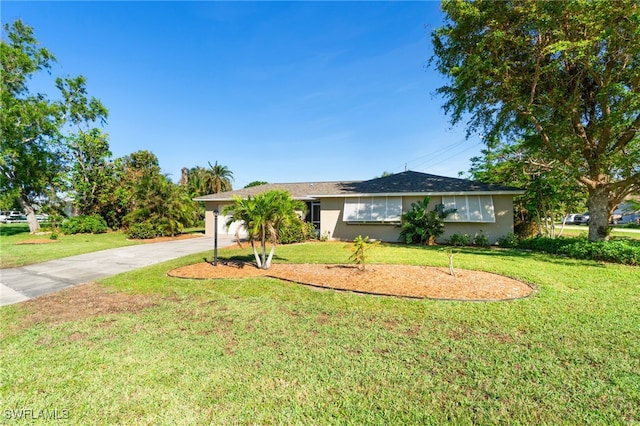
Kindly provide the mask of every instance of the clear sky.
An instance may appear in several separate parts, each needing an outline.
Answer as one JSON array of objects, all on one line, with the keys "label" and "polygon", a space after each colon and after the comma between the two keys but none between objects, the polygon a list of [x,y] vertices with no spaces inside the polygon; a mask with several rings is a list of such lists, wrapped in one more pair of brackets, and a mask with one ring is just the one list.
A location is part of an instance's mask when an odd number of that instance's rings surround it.
[{"label": "clear sky", "polygon": [[182,167],[207,166],[207,162],[223,164],[234,173],[236,190],[252,181],[285,182],[370,179],[385,172],[399,172],[406,169],[453,177],[469,168],[469,159],[483,148],[478,138],[466,140],[464,126],[452,128],[434,91],[444,83],[440,75],[426,64],[432,53],[429,33],[443,22],[438,2],[48,2],[2,1],[2,24],[18,19],[34,28],[38,41],[58,58],[51,77],[35,79],[32,87],[57,97],[52,85],[53,77],[85,75],[89,94],[101,100],[111,113],[105,129],[115,158],[140,150],[149,150],[159,158],[161,169],[177,182]]}]

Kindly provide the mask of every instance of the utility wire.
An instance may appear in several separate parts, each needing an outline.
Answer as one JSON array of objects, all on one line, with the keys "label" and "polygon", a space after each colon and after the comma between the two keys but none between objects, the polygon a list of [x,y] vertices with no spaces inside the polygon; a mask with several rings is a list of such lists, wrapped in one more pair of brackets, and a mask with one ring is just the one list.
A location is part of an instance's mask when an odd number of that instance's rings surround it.
[{"label": "utility wire", "polygon": [[[477,142],[469,146],[464,147],[464,146],[469,140],[465,138],[453,144],[448,145],[431,152],[412,159],[400,166],[393,169],[393,173],[397,173],[400,171],[404,171],[408,168],[414,170],[420,167],[426,168],[435,164],[441,163],[457,156],[474,148],[482,146],[483,142]],[[462,151],[457,149],[462,147]],[[448,152],[450,155],[445,156]],[[455,151],[451,153],[453,149]]]}]

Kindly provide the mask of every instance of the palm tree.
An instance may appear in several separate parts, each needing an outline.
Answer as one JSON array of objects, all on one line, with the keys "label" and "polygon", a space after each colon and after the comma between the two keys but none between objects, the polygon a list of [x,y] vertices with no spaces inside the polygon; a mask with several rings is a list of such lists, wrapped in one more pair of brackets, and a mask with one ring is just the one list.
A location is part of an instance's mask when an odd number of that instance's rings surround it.
[{"label": "palm tree", "polygon": [[[270,268],[277,241],[277,229],[299,219],[297,211],[306,211],[306,206],[304,202],[292,199],[289,193],[283,190],[271,190],[246,199],[235,197],[233,204],[226,206],[223,210],[223,214],[231,214],[226,224],[228,228],[234,221],[242,221],[252,247],[257,266],[262,269]],[[267,258],[266,244],[269,239],[273,243]],[[260,240],[261,251],[259,255],[254,240]]]},{"label": "palm tree", "polygon": [[233,173],[229,170],[227,166],[219,165],[216,160],[215,165],[212,166],[210,162],[208,163],[211,169],[207,170],[209,176],[212,193],[216,193],[228,191],[232,190]]},{"label": "palm tree", "polygon": [[228,191],[232,190],[233,173],[229,170],[227,166],[220,165],[216,162],[214,166],[209,162],[209,168],[198,166],[192,168],[187,171],[187,176],[181,179],[181,184],[186,183],[190,193],[193,197]]}]

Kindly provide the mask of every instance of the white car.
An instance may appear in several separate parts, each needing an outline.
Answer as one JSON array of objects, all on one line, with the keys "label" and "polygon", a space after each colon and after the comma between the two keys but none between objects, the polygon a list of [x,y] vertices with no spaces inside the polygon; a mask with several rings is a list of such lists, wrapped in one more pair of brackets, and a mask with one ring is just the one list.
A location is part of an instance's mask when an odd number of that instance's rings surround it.
[{"label": "white car", "polygon": [[564,223],[567,224],[574,224],[575,218],[578,215],[576,214],[568,214],[564,219]]},{"label": "white car", "polygon": [[577,214],[574,216],[573,223],[576,225],[580,225],[585,224],[583,225],[588,225],[590,216],[588,211],[585,213],[581,214]]},{"label": "white car", "polygon": [[26,222],[27,220],[26,215],[18,211],[10,211],[9,213],[8,211],[6,222],[12,222],[10,223],[19,222]]},{"label": "white car", "polygon": [[7,223],[7,212],[1,211],[0,212],[0,223]]}]

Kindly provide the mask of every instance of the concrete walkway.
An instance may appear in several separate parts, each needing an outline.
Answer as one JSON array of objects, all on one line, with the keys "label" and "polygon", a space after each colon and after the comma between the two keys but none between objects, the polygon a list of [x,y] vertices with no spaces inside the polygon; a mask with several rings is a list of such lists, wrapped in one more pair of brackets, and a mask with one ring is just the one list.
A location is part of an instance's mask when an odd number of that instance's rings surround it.
[{"label": "concrete walkway", "polygon": [[[16,303],[76,285],[154,264],[196,253],[208,251],[207,258],[213,257],[213,237],[197,237],[195,238],[166,242],[137,245],[111,249],[64,258],[16,268],[0,269],[0,306]],[[221,236],[218,240],[218,248],[235,244],[233,237]]]}]

